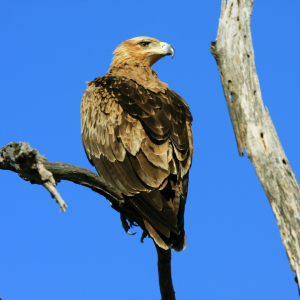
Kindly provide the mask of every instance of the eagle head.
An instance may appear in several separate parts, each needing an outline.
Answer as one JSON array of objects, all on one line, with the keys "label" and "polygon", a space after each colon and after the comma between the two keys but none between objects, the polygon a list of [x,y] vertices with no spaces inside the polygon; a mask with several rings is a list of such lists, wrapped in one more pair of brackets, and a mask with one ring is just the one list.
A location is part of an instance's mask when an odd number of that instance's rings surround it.
[{"label": "eagle head", "polygon": [[175,51],[173,46],[164,42],[160,42],[160,41],[154,38],[148,37],[136,37],[129,40],[125,41],[118,46],[113,53],[114,55],[113,62],[117,60],[124,60],[122,61],[131,60],[138,61],[150,66],[151,66],[161,58],[167,55],[172,55],[172,59],[174,57]]}]

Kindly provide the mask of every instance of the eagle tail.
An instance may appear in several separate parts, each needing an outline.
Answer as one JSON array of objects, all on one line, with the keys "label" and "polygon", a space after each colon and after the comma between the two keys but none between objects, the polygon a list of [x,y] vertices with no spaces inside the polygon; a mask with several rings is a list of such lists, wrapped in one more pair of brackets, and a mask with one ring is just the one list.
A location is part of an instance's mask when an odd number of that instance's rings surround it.
[{"label": "eagle tail", "polygon": [[[167,249],[171,248],[177,251],[182,251],[186,246],[186,237],[184,229],[184,224],[183,217],[184,213],[185,199],[170,199],[166,200],[161,191],[156,190],[148,193],[142,192],[132,197],[128,197],[129,202],[134,210],[143,218],[145,227],[150,235],[157,245],[166,250]],[[179,208],[178,215],[174,210],[172,202],[179,202]],[[177,197],[184,197],[182,195]]]}]

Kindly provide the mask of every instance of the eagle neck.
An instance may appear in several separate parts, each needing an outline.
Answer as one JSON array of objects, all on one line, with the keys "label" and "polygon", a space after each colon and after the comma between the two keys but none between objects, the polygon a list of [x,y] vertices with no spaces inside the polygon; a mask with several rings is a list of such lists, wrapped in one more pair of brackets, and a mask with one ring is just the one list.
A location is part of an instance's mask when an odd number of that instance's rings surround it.
[{"label": "eagle neck", "polygon": [[149,65],[142,62],[136,61],[132,61],[129,59],[127,60],[118,61],[113,61],[109,70],[106,75],[109,76],[123,76],[127,78],[131,79],[137,83],[145,88],[150,90],[156,93],[162,92],[163,93],[168,89],[168,85],[166,83],[162,82],[158,79],[157,74]]}]

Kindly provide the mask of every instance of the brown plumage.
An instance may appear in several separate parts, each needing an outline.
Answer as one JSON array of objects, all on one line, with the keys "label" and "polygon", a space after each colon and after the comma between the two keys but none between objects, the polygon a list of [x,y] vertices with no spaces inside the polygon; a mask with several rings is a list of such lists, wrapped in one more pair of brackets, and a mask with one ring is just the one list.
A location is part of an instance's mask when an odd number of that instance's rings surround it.
[{"label": "brown plumage", "polygon": [[81,127],[83,144],[89,160],[96,168],[99,174],[123,194],[126,200],[125,204],[129,206],[132,212],[130,221],[136,221],[134,215],[145,223],[140,226],[145,228],[157,244],[164,249],[172,248],[177,251],[183,250],[186,246],[186,238],[184,230],[184,214],[188,185],[188,175],[191,165],[193,152],[192,131],[191,127],[192,117],[188,105],[178,94],[168,88],[167,84],[160,81],[151,65],[165,55],[175,54],[172,46],[149,37],[139,37],[124,42],[114,51],[115,55],[107,75],[88,83],[88,87],[83,96],[81,106]]}]

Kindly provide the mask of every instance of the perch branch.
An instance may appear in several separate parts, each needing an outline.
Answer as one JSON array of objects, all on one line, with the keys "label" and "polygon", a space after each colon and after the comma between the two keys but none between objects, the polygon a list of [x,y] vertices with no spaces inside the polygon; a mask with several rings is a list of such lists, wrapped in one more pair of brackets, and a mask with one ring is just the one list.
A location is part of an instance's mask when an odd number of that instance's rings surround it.
[{"label": "perch branch", "polygon": [[[108,199],[114,209],[121,213],[123,217],[122,223],[126,222],[124,215],[132,219],[146,232],[143,220],[132,214],[131,209],[127,206],[122,194],[118,192],[115,188],[92,171],[72,165],[58,162],[54,163],[47,162],[46,158],[40,155],[38,151],[30,147],[28,143],[10,143],[0,149],[0,169],[13,171],[19,174],[21,178],[34,184],[38,184],[43,185],[47,189],[60,205],[61,210],[65,211],[67,206],[60,196],[55,187],[62,180],[67,180],[89,188]],[[171,275],[171,255],[170,250],[164,250],[156,246],[158,257],[158,262],[159,280],[162,300],[171,300],[175,299]]]},{"label": "perch branch", "polygon": [[299,185],[280,142],[268,111],[264,107],[258,77],[256,72],[250,25],[253,4],[253,0],[227,0],[222,0],[222,6],[217,38],[212,44],[210,49],[216,59],[237,143],[239,153],[242,157],[244,147],[254,167],[268,198],[277,221],[290,264],[292,270],[296,272],[298,279],[300,275],[300,190]]},{"label": "perch branch", "polygon": [[124,202],[123,196],[117,190],[95,173],[89,170],[75,166],[63,163],[51,163],[43,156],[41,156],[37,150],[30,147],[28,143],[24,143],[20,142],[19,144],[15,143],[10,143],[0,149],[0,169],[12,171],[18,173],[21,178],[34,184],[39,184],[44,186],[58,202],[62,210],[65,211],[67,206],[55,188],[57,184],[61,180],[67,180],[85,186],[102,195],[116,205],[122,205]]}]

